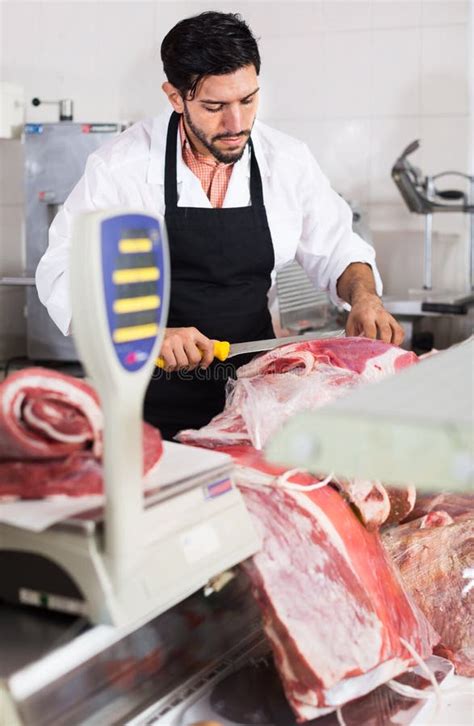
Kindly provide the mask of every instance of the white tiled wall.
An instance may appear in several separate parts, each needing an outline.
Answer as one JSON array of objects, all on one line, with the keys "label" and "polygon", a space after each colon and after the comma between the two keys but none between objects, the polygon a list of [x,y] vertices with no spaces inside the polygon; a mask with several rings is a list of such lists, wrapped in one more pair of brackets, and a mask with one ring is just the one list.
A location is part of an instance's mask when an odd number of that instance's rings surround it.
[{"label": "white tiled wall", "polygon": [[[345,196],[362,204],[368,215],[387,292],[400,292],[421,283],[422,219],[408,212],[391,180],[389,171],[396,157],[409,142],[419,137],[423,146],[412,159],[428,174],[452,168],[468,173],[474,154],[473,87],[473,14],[470,0],[323,0],[312,2],[131,2],[99,1],[27,2],[12,0],[0,3],[0,78],[25,87],[26,98],[74,98],[76,119],[92,121],[134,120],[157,113],[166,104],[160,88],[163,79],[159,54],[160,39],[179,19],[209,8],[242,13],[260,39],[262,58],[261,119],[306,141],[336,188]],[[21,266],[21,155],[17,142],[0,142],[0,274]],[[462,286],[466,281],[467,223],[460,215],[435,217],[435,281],[442,286]],[[7,322],[11,342],[16,331],[16,347],[23,329],[21,293],[0,291],[0,357],[6,340]],[[27,120],[57,120],[54,107],[27,108]]]}]

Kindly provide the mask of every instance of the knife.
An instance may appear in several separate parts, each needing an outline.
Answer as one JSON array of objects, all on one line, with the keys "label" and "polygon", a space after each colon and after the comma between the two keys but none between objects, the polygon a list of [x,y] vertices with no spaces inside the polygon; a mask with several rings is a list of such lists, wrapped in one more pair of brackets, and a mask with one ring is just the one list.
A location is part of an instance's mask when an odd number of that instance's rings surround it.
[{"label": "knife", "polygon": [[[252,341],[243,343],[231,344],[226,341],[214,341],[214,357],[221,361],[224,361],[231,357],[244,354],[261,352],[271,350],[279,346],[311,340],[315,340],[328,338],[341,337],[345,334],[344,329],[336,329],[322,333],[314,331],[295,336]],[[163,358],[159,357],[156,360],[156,366],[163,369],[165,364]]]}]

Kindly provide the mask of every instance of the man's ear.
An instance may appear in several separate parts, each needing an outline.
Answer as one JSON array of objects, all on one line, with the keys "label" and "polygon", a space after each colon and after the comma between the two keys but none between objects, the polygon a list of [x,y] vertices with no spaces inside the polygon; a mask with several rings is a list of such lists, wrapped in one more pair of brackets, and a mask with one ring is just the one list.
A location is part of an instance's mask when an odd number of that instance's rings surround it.
[{"label": "man's ear", "polygon": [[182,97],[180,93],[177,88],[167,81],[162,84],[162,89],[168,98],[173,108],[177,113],[182,114],[184,110],[184,105]]}]

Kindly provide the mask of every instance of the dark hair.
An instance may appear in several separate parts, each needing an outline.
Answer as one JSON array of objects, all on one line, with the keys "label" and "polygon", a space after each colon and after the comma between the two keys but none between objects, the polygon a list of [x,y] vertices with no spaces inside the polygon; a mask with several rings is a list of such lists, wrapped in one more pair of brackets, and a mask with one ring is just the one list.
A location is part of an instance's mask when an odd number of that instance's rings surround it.
[{"label": "dark hair", "polygon": [[198,84],[205,76],[232,73],[243,67],[253,64],[258,75],[260,68],[260,57],[256,40],[248,26],[239,14],[208,11],[181,21],[168,32],[161,45],[161,56],[165,73],[169,82],[177,88],[183,97],[189,96],[193,99]]}]

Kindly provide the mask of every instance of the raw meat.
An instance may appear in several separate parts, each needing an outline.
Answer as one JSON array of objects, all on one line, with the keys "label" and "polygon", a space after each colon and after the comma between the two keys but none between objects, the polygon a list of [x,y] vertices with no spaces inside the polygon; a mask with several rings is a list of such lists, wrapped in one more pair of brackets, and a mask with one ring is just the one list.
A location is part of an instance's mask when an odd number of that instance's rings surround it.
[{"label": "raw meat", "polygon": [[391,524],[400,522],[407,517],[414,507],[417,495],[415,486],[412,484],[401,484],[394,486],[383,484],[384,488],[388,496],[390,503],[390,511],[388,517],[384,520],[384,524]]},{"label": "raw meat", "polygon": [[457,493],[445,492],[447,493],[423,494],[418,496],[414,509],[406,519],[407,521],[417,519],[434,511],[439,510],[447,513],[455,520],[466,515],[474,517],[474,494],[464,493]]},{"label": "raw meat", "polygon": [[0,459],[44,459],[61,458],[70,453],[92,447],[97,456],[101,455],[102,439],[101,434],[103,421],[98,397],[95,391],[84,382],[66,375],[40,368],[29,368],[10,375],[0,385]]},{"label": "raw meat", "polygon": [[384,524],[396,523],[404,519],[412,510],[416,499],[416,491],[414,486],[410,484],[401,484],[397,487],[385,485],[376,480],[367,480],[355,478],[348,480],[339,477],[333,479],[332,483],[339,489],[358,510],[362,520],[368,529],[375,529]]},{"label": "raw meat", "polygon": [[[103,418],[98,396],[92,387],[78,379],[42,368],[29,368],[11,375],[0,384],[0,498],[39,498],[59,494],[77,496],[102,492],[102,468],[101,463]],[[148,472],[160,459],[162,451],[162,441],[159,431],[144,423],[143,427],[144,473]]]},{"label": "raw meat", "polygon": [[378,341],[361,338],[335,338],[284,345],[256,358],[246,365],[238,369],[237,381],[230,381],[225,410],[206,426],[198,430],[181,431],[178,437],[180,441],[211,447],[251,443],[257,448],[262,448],[269,436],[291,415],[306,408],[318,408],[364,383],[381,379],[417,362],[415,354],[401,350],[395,346]]},{"label": "raw meat", "polygon": [[[206,426],[198,430],[181,431],[177,438],[182,442],[212,448],[225,448],[231,455],[235,449],[238,458],[243,448],[252,446],[260,450],[272,434],[292,415],[302,410],[318,408],[363,384],[378,380],[417,362],[417,357],[390,344],[358,337],[317,340],[282,346],[256,358],[238,370],[236,381],[230,381],[225,409]],[[409,484],[399,488],[386,487],[379,481],[341,479],[333,481],[358,510],[363,521],[370,528],[376,528],[385,522],[395,522],[406,517],[413,507],[415,499],[415,488]]]},{"label": "raw meat", "polygon": [[258,357],[239,369],[239,378],[272,373],[281,373],[300,368],[305,376],[324,362],[332,366],[353,371],[368,379],[377,380],[417,362],[417,356],[411,352],[404,351],[393,345],[377,340],[359,337],[345,337],[339,338],[319,339],[292,344],[271,350],[263,356]]},{"label": "raw meat", "polygon": [[378,535],[367,531],[338,493],[328,486],[311,492],[297,492],[249,485],[249,472],[244,481],[238,480],[247,506],[254,518],[263,543],[262,548],[245,566],[253,582],[256,596],[262,610],[265,630],[271,644],[287,697],[299,720],[307,720],[329,712],[350,700],[360,697],[408,668],[413,659],[400,639],[406,640],[423,658],[429,656],[438,638],[420,611],[409,600],[393,567],[385,554]]},{"label": "raw meat", "polygon": [[[430,499],[445,505],[445,509],[432,509],[418,519],[386,531],[383,536],[385,546],[400,570],[404,583],[418,605],[442,639],[436,651],[441,655],[450,659],[454,663],[458,674],[474,677],[474,510],[472,506],[473,497],[454,495],[439,495]],[[419,512],[426,512],[426,506],[419,505]],[[471,501],[471,511],[465,505]],[[425,497],[425,505],[429,505]]]}]

